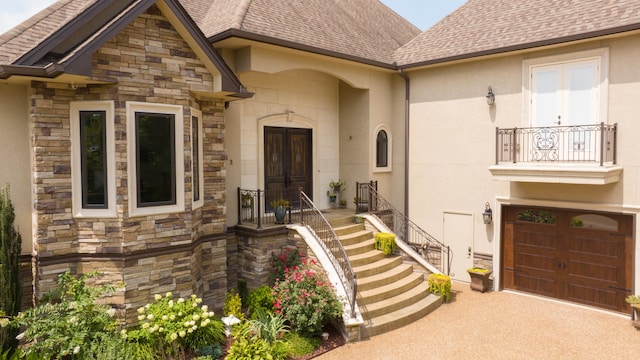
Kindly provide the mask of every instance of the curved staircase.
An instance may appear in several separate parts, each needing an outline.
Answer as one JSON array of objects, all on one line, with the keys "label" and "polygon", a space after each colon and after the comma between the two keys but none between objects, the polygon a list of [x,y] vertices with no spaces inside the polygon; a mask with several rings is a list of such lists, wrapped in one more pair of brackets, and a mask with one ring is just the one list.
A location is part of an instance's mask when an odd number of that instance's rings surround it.
[{"label": "curved staircase", "polygon": [[356,275],[358,291],[357,296],[357,302],[365,322],[363,330],[361,334],[363,338],[381,334],[406,325],[428,314],[440,306],[441,302],[439,296],[431,294],[424,274],[413,270],[413,266],[403,263],[402,257],[398,255],[384,256],[381,251],[374,249],[374,235],[372,231],[365,228],[365,224],[354,224],[354,216],[350,216],[329,221],[344,247]]}]

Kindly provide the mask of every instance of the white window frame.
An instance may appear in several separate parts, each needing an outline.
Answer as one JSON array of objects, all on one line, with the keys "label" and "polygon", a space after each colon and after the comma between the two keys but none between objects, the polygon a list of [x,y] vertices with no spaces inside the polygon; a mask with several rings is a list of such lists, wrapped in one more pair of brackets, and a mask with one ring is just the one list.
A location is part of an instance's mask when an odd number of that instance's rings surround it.
[{"label": "white window frame", "polygon": [[[179,105],[162,104],[139,102],[126,102],[127,129],[127,152],[128,164],[127,168],[129,181],[128,182],[128,194],[129,212],[130,216],[143,216],[184,212],[185,205],[184,184],[184,116],[183,107]],[[135,120],[137,112],[156,113],[174,115],[175,119],[175,165],[176,203],[169,205],[150,206],[140,207],[137,206],[137,187],[136,136]]]},{"label": "white window frame", "polygon": [[[390,129],[388,125],[384,124],[379,124],[375,129],[373,133],[372,146],[372,155],[373,173],[392,172],[393,146],[392,139],[393,137]],[[381,167],[377,167],[377,139],[379,131],[385,131],[387,135],[387,166]]]},{"label": "white window frame", "polygon": [[590,61],[595,61],[599,64],[598,85],[598,93],[597,112],[596,116],[599,122],[608,123],[608,95],[609,73],[609,47],[604,47],[596,49],[557,55],[523,60],[522,74],[523,78],[522,84],[523,102],[522,127],[529,127],[533,122],[533,110],[532,106],[533,94],[532,85],[533,81],[532,77],[534,69],[547,66],[569,64]]},{"label": "white window frame", "polygon": [[[72,174],[71,178],[72,196],[72,213],[75,218],[113,218],[117,217],[116,208],[116,181],[114,113],[114,101],[74,101],[70,103],[70,116],[71,154]],[[80,128],[80,111],[104,111],[106,116],[105,130],[107,171],[106,183],[107,199],[107,207],[103,209],[95,209],[83,208],[82,193],[81,149]]]},{"label": "white window frame", "polygon": [[[194,136],[193,131],[193,126],[192,122],[194,117],[198,118],[198,150],[199,158],[193,160],[193,150],[191,153],[192,160],[191,162],[192,166],[191,170],[193,179],[195,161],[197,160],[198,164],[200,170],[198,178],[199,192],[200,195],[199,200],[195,201],[192,193],[192,209],[198,209],[204,205],[204,179],[203,140],[203,123],[202,112],[194,108],[191,108],[190,126],[191,136],[191,145],[193,149],[193,140]],[[192,179],[192,189],[193,187],[193,181]]]}]

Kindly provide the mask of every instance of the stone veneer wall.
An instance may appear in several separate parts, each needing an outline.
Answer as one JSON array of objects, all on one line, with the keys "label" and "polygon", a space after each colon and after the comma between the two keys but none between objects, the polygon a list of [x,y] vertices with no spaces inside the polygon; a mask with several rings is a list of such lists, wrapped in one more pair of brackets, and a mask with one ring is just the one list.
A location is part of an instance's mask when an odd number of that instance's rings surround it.
[{"label": "stone veneer wall", "polygon": [[[149,302],[155,293],[171,291],[180,296],[195,294],[204,298],[204,302],[214,309],[222,308],[226,288],[226,264],[224,156],[224,137],[223,100],[197,98],[191,90],[213,89],[213,77],[158,9],[154,5],[93,54],[92,65],[93,79],[107,84],[81,86],[74,90],[67,84],[48,82],[32,82],[30,92],[31,144],[33,155],[34,226],[33,231],[37,295],[54,287],[57,276],[67,270],[77,274],[97,269],[105,274],[105,281],[124,284],[109,301],[126,311],[128,320],[135,318],[135,309]],[[127,130],[126,105],[130,101],[180,105],[184,108],[185,212],[131,217],[128,212],[128,168],[127,153]],[[71,175],[74,170],[71,165],[70,102],[84,100],[112,100],[115,106],[115,154],[116,168],[116,200],[117,218],[74,218],[72,211]],[[190,106],[202,111],[204,158],[204,207],[192,210]]]}]

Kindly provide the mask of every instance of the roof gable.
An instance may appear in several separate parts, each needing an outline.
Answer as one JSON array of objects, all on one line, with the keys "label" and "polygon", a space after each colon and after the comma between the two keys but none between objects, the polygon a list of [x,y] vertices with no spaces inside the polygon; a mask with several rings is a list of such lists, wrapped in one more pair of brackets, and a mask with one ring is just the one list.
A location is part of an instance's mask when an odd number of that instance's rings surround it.
[{"label": "roof gable", "polygon": [[[7,78],[13,75],[21,75],[41,77],[55,77],[63,73],[87,76],[91,75],[91,57],[94,52],[112,38],[132,21],[155,4],[169,15],[170,23],[184,31],[179,31],[185,39],[206,64],[211,64],[209,70],[215,74],[220,74],[221,79],[220,90],[239,97],[246,97],[250,95],[221,57],[211,46],[200,30],[177,0],[151,0],[85,1],[83,6],[71,6],[75,0],[58,2],[17,27],[15,31],[11,31],[0,37],[0,54],[6,48],[13,49],[5,64],[0,66],[0,78]],[[64,12],[66,21],[54,25],[56,20],[60,20],[59,12]],[[30,31],[40,35],[41,39],[27,35]],[[42,27],[49,27],[51,31],[37,31]],[[33,40],[32,47],[28,47],[26,39]]]},{"label": "roof gable", "polygon": [[394,55],[394,60],[402,67],[412,67],[490,54],[499,53],[573,41],[640,29],[640,1],[610,0],[530,0],[524,1],[502,0],[469,0],[465,4],[435,25],[397,50]]}]

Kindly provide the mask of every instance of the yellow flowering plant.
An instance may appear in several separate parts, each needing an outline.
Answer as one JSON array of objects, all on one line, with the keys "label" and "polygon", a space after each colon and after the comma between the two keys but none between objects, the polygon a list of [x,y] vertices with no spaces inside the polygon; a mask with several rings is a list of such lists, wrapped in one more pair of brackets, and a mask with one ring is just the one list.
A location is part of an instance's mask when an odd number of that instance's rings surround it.
[{"label": "yellow flowering plant", "polygon": [[174,299],[172,293],[168,292],[164,296],[156,294],[154,303],[150,303],[138,309],[138,327],[133,330],[123,333],[124,336],[148,341],[168,353],[181,353],[186,350],[195,350],[202,347],[214,344],[222,344],[225,340],[224,326],[222,322],[214,317],[214,313],[208,309],[208,305],[202,305],[202,299],[193,294],[188,298],[180,298]]}]

